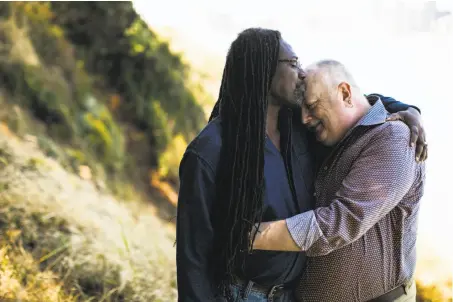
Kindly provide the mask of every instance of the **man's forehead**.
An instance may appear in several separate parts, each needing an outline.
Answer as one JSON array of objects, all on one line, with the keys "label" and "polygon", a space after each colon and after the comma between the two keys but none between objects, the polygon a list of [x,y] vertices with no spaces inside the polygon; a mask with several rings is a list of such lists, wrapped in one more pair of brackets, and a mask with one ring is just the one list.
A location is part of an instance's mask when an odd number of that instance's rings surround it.
[{"label": "man's forehead", "polygon": [[306,72],[305,81],[306,87],[306,91],[310,93],[316,93],[322,90],[323,90],[325,83],[324,79],[323,74],[319,72],[319,70],[314,69],[310,69]]},{"label": "man's forehead", "polygon": [[280,44],[280,58],[297,58],[297,56],[294,51],[291,45],[288,43],[283,39],[281,39]]},{"label": "man's forehead", "polygon": [[305,69],[305,79],[306,83],[314,84],[315,83],[323,83],[325,79],[326,75],[325,71],[324,71],[316,66],[317,65],[311,65]]}]

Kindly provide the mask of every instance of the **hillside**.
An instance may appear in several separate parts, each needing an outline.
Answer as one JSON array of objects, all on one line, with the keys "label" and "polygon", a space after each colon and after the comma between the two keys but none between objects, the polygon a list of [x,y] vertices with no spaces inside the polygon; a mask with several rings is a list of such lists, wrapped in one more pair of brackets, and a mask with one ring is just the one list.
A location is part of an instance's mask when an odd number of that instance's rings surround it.
[{"label": "hillside", "polygon": [[2,127],[0,136],[0,301],[7,301],[68,301],[175,301],[174,226],[157,218],[153,208],[138,202],[124,202],[105,192],[100,192],[93,183],[68,172],[56,161],[45,156],[32,135],[22,140]]},{"label": "hillside", "polygon": [[[167,43],[161,40],[146,24],[134,10],[131,2],[10,2],[3,2],[0,6],[0,29],[2,44],[0,60],[0,72],[3,82],[2,88],[8,108],[3,114],[3,121],[18,134],[30,133],[36,135],[41,145],[48,148],[48,154],[76,172],[80,165],[87,165],[96,181],[103,182],[118,194],[128,194],[124,184],[138,186],[147,194],[152,194],[149,184],[155,179],[177,183],[177,168],[180,156],[186,144],[207,121],[201,104],[210,98],[190,76],[190,68],[178,55],[171,52]],[[17,107],[30,113],[30,123],[25,122],[21,114],[16,114]]]},{"label": "hillside", "polygon": [[159,38],[135,12],[130,2],[1,2],[0,7],[0,75],[2,84],[0,92],[0,301],[175,301],[174,224],[178,165],[186,144],[207,121],[201,104],[210,101],[209,97],[190,76],[192,70],[179,55],[171,52],[167,43]]}]

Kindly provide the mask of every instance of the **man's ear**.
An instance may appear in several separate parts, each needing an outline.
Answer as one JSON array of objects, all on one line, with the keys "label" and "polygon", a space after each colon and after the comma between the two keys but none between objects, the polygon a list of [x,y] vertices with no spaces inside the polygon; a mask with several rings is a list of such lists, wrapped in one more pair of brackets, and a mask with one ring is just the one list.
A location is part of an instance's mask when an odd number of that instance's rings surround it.
[{"label": "man's ear", "polygon": [[349,84],[346,82],[341,82],[338,86],[339,93],[341,94],[342,100],[344,103],[346,107],[353,107],[352,100],[351,88]]}]

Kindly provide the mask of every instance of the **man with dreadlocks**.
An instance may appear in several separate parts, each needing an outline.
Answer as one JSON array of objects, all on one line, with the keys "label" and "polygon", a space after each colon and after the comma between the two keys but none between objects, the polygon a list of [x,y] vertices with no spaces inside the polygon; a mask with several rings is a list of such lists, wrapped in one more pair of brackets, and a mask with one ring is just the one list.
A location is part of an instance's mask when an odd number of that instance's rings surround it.
[{"label": "man with dreadlocks", "polygon": [[[256,223],[287,218],[314,208],[313,199],[314,157],[319,153],[313,152],[314,143],[309,140],[306,130],[298,118],[293,117],[291,108],[300,106],[304,90],[303,80],[304,73],[290,45],[282,39],[279,31],[257,28],[251,28],[240,33],[229,49],[224,70],[218,99],[208,124],[188,146],[180,165],[180,187],[177,218],[177,274],[179,301],[243,301],[292,301],[292,287],[303,270],[306,258],[304,253],[258,251],[251,253],[252,248],[249,234]],[[382,98],[389,112],[404,111],[410,107],[391,99]],[[416,118],[408,121],[416,121],[415,127],[420,121]]]}]

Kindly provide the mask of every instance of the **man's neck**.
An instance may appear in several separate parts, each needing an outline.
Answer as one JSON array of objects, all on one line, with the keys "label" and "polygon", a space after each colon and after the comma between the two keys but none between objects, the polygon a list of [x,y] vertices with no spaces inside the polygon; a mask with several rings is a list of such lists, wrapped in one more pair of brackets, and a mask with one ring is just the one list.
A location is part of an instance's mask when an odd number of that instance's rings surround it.
[{"label": "man's neck", "polygon": [[[346,121],[346,123],[342,126],[345,126],[345,129],[350,129],[354,127],[359,121],[361,119],[367,114],[369,110],[372,106],[365,97],[359,97],[353,101],[354,107],[353,109],[354,111],[350,113],[350,117]],[[343,134],[345,135],[349,130],[345,130]]]},{"label": "man's neck", "polygon": [[273,143],[279,150],[280,148],[280,132],[278,128],[278,118],[281,107],[282,106],[278,105],[269,104],[268,107],[267,111],[266,124],[266,133]]},{"label": "man's neck", "polygon": [[359,101],[355,102],[358,107],[357,109],[359,113],[358,114],[356,123],[357,122],[362,118],[362,117],[366,115],[371,108],[372,106],[369,102],[367,98],[365,96],[361,96],[358,100]]}]

